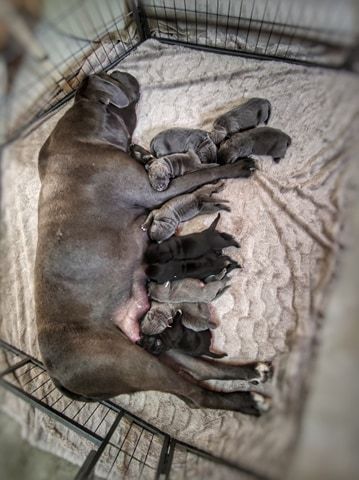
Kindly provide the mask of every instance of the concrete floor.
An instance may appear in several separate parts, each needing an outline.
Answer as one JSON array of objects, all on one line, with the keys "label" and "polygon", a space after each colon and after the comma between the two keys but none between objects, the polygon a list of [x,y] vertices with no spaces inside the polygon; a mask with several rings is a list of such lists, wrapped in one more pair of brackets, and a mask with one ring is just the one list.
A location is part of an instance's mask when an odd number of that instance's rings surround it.
[{"label": "concrete floor", "polygon": [[21,438],[20,426],[12,419],[3,413],[0,413],[0,479],[5,480],[73,480],[79,468],[51,454],[42,451],[29,445],[26,441]]}]

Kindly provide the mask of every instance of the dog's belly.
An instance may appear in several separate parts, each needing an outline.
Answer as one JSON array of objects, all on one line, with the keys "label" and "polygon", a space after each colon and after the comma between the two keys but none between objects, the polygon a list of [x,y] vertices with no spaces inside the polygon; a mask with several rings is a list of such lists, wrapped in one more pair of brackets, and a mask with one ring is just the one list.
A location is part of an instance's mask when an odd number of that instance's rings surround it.
[{"label": "dog's belly", "polygon": [[133,285],[130,299],[116,309],[113,318],[114,322],[127,337],[133,342],[140,340],[140,320],[150,308],[147,292],[145,286],[145,275],[142,268],[135,273]]}]

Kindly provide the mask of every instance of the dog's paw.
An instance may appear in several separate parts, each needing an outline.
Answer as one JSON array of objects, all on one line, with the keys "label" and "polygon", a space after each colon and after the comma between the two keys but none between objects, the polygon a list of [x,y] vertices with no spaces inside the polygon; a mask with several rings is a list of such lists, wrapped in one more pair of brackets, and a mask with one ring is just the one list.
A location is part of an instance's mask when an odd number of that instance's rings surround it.
[{"label": "dog's paw", "polygon": [[243,158],[239,160],[239,162],[243,167],[246,171],[247,170],[252,173],[257,169],[254,159],[247,157],[249,158]]},{"label": "dog's paw", "polygon": [[271,378],[272,378],[273,374],[273,368],[271,363],[269,362],[258,362],[255,367],[254,369],[257,375],[249,381],[253,385],[260,385],[258,384],[264,383]]},{"label": "dog's paw", "polygon": [[262,396],[264,395],[254,392],[250,392],[251,397],[254,405],[254,409],[258,412],[257,413],[258,416],[269,411],[271,407],[272,401],[270,397]]}]

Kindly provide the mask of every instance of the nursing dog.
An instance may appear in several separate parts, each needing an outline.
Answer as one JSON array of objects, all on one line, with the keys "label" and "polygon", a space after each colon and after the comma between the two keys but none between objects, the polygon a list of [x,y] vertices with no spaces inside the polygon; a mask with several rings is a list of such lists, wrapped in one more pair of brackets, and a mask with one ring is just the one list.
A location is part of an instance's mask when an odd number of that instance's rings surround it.
[{"label": "nursing dog", "polygon": [[[39,345],[46,368],[57,386],[65,393],[73,398],[85,400],[99,400],[134,392],[156,390],[178,395],[194,407],[228,409],[258,415],[263,408],[263,398],[247,392],[217,393],[205,389],[187,378],[214,377],[248,378],[248,369],[243,366],[209,365],[187,366],[189,357],[182,358],[182,365],[176,371],[165,363],[167,357],[160,361],[134,343],[140,339],[139,320],[150,307],[145,286],[146,279],[142,258],[148,243],[148,235],[140,228],[148,212],[175,197],[192,191],[206,184],[225,178],[247,178],[252,174],[248,164],[238,163],[194,172],[174,180],[166,192],[155,192],[149,183],[146,171],[128,152],[136,122],[136,105],[139,99],[139,84],[133,76],[118,71],[108,75],[103,73],[86,77],[76,94],[73,105],[58,122],[39,154],[39,173],[41,181],[38,215],[38,239],[35,270],[35,301]],[[261,363],[251,370],[250,376],[264,381]],[[179,369],[188,373],[186,378],[179,373]]]}]

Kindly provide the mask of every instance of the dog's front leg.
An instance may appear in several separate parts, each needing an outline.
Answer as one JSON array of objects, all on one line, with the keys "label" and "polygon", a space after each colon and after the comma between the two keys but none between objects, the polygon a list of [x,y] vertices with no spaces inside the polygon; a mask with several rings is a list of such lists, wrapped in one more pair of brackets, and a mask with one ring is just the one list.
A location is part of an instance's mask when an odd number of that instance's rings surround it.
[{"label": "dog's front leg", "polygon": [[160,206],[167,201],[175,197],[192,191],[206,184],[215,182],[222,179],[235,178],[247,178],[251,176],[255,169],[255,165],[254,160],[248,158],[235,163],[201,170],[184,175],[173,180],[170,186],[167,190],[161,192],[155,191],[150,186],[149,194],[143,199],[144,207],[150,209]]}]

